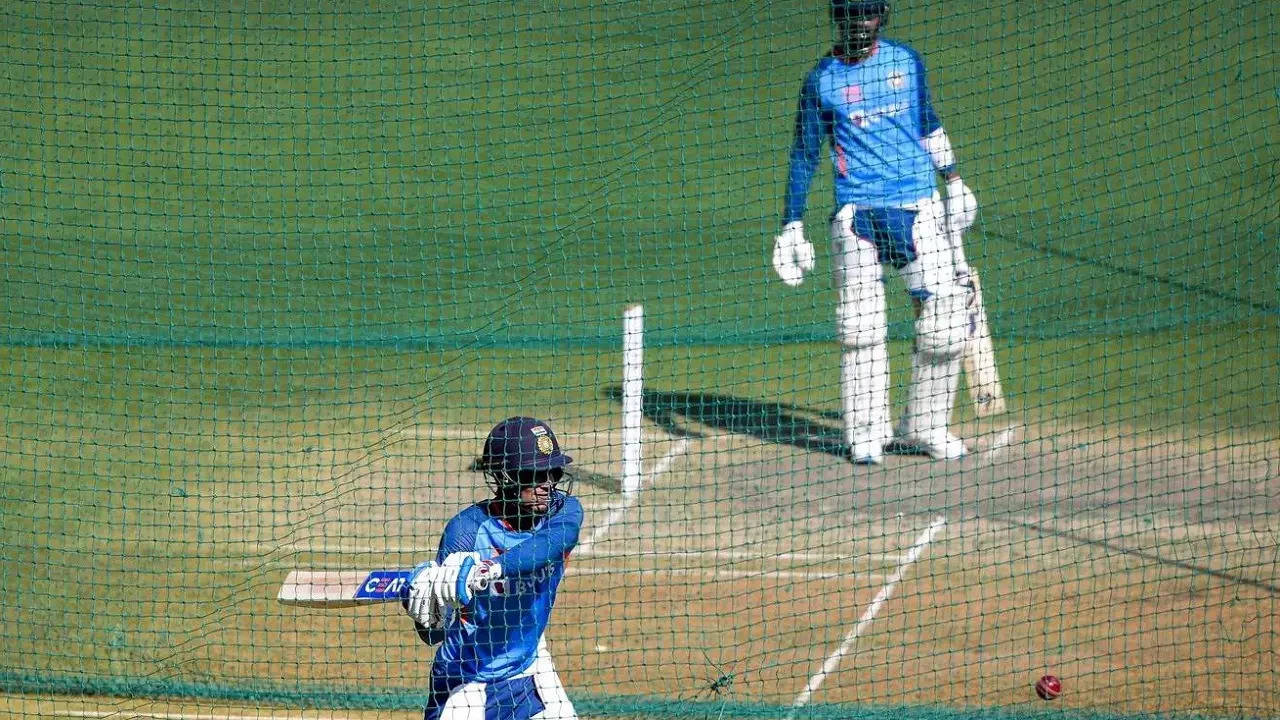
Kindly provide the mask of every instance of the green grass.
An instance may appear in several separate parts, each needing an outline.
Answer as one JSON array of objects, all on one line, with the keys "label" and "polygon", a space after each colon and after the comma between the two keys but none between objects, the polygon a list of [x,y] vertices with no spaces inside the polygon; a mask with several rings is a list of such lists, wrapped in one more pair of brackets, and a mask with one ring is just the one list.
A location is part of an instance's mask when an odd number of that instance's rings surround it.
[{"label": "green grass", "polygon": [[[148,7],[12,4],[0,14],[8,29],[0,53],[0,118],[11,130],[4,146],[6,272],[0,334],[13,342],[467,345],[478,342],[601,342],[613,336],[620,305],[643,301],[658,332],[672,342],[828,338],[831,301],[824,276],[797,292],[778,284],[767,268],[768,241],[776,225],[798,79],[825,46],[826,17],[801,3],[669,4],[632,9],[585,3],[510,10],[506,5],[402,6],[337,15]],[[1189,23],[1194,1],[1036,7],[950,4],[945,12],[900,7],[893,30],[927,54],[937,100],[983,208],[970,252],[985,271],[997,333],[1058,338],[1233,321],[1277,312],[1277,220],[1269,177],[1276,161],[1274,84],[1267,71],[1276,14],[1263,4],[1241,3],[1225,22]],[[810,223],[820,244],[831,190],[825,168],[811,196]]]}]

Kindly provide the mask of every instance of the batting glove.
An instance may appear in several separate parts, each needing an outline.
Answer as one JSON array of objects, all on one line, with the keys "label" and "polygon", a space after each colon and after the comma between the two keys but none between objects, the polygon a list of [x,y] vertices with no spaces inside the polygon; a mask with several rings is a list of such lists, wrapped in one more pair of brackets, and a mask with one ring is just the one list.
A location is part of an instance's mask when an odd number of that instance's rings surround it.
[{"label": "batting glove", "polygon": [[803,225],[802,221],[792,221],[785,225],[781,234],[776,236],[772,257],[772,263],[776,272],[786,285],[796,287],[802,284],[805,273],[815,268],[815,257],[813,247],[804,235]]},{"label": "batting glove", "polygon": [[434,560],[416,566],[410,577],[408,585],[408,593],[403,604],[407,613],[419,624],[433,630],[441,630],[446,623],[448,611],[433,590],[437,574],[442,570]]},{"label": "batting glove", "polygon": [[472,600],[471,577],[480,563],[480,555],[475,552],[455,552],[447,556],[437,572],[433,582],[433,593],[443,603],[454,608],[468,606]]},{"label": "batting glove", "polygon": [[971,189],[967,187],[961,178],[956,177],[947,181],[947,196],[945,206],[948,229],[953,232],[962,232],[971,227],[975,220],[978,208],[976,197]]},{"label": "batting glove", "polygon": [[503,571],[501,565],[492,560],[485,560],[473,566],[466,580],[466,585],[472,594],[487,591],[495,581],[503,577]]}]

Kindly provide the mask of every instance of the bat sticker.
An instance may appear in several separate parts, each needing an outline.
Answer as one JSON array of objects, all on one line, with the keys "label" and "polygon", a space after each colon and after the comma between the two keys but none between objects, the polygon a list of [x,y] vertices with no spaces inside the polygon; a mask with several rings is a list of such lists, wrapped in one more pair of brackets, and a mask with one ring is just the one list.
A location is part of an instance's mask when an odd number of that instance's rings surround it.
[{"label": "bat sticker", "polygon": [[378,570],[370,572],[355,594],[356,599],[381,600],[400,599],[402,591],[407,588],[410,571],[402,570]]}]

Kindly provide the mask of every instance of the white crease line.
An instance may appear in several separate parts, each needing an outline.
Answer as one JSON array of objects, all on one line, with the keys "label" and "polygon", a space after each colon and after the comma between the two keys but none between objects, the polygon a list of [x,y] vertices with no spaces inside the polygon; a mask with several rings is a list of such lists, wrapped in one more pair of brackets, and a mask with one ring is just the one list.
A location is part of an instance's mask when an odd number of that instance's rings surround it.
[{"label": "white crease line", "polygon": [[793,719],[798,710],[806,705],[828,675],[836,670],[842,658],[849,652],[860,635],[870,624],[885,603],[893,593],[897,585],[934,537],[946,523],[945,516],[938,516],[919,536],[914,544],[902,558],[897,568],[889,578],[854,627],[849,630],[839,648],[828,657],[820,670],[811,676],[803,691],[797,696],[787,716],[787,720]]},{"label": "white crease line", "polygon": [[[401,437],[424,440],[449,440],[481,442],[487,437],[488,429],[469,430],[455,427],[409,427],[398,431]],[[578,447],[592,448],[618,446],[622,446],[622,429],[574,432],[565,431],[557,432],[557,437],[561,439],[563,445],[569,448]],[[701,442],[723,447],[736,438],[746,439],[754,444],[763,443],[749,434],[722,432],[712,428],[700,427],[698,431]],[[584,438],[603,439],[607,441],[584,446],[573,442],[573,438]],[[814,439],[829,439],[814,435]]]},{"label": "white crease line", "polygon": [[108,717],[112,720],[305,720],[309,719],[324,720],[345,720],[347,715],[211,715],[204,712],[156,712],[148,710],[53,710],[49,714],[61,717]]},{"label": "white crease line", "polygon": [[[584,567],[581,563],[571,562],[565,571],[565,576],[650,575],[666,574],[671,575],[744,579],[753,578],[812,579],[860,578],[877,580],[887,577],[881,573],[830,570],[822,571],[815,569],[781,569],[735,570],[712,567],[651,568],[625,567]],[[314,571],[349,571],[350,567],[332,568],[320,567],[308,569]]]},{"label": "white crease line", "polygon": [[[804,563],[830,563],[854,561],[881,561],[898,560],[900,553],[861,553],[842,555],[822,553],[788,552],[766,555],[753,551],[714,549],[701,550],[649,548],[645,549],[632,549],[622,552],[606,552],[586,547],[573,550],[573,557],[580,558],[631,560],[642,557],[664,557],[697,556],[706,558],[710,561],[792,560]],[[323,544],[309,545],[297,543],[278,547],[282,551],[305,554],[358,555],[426,554],[434,555],[436,548],[423,546],[384,546],[333,544]],[[245,561],[262,562],[262,558],[252,557]],[[768,541],[757,541],[757,545],[766,545]]]},{"label": "white crease line", "polygon": [[806,570],[725,570],[713,568],[676,568],[670,569],[648,568],[583,568],[571,565],[566,571],[566,576],[581,575],[654,575],[661,574],[739,579],[760,578],[823,580],[846,578],[855,578],[878,579],[886,577],[882,574],[846,572],[821,572]]},{"label": "white crease line", "polygon": [[668,452],[660,459],[651,472],[646,474],[645,481],[633,492],[624,494],[621,504],[612,509],[609,514],[601,524],[595,528],[590,536],[578,546],[577,552],[585,552],[595,543],[605,536],[612,526],[621,519],[638,498],[640,494],[646,486],[651,486],[662,473],[666,472],[675,461],[687,451],[690,445],[690,438],[680,438]]},{"label": "white crease line", "polygon": [[[448,440],[468,440],[481,441],[485,440],[489,432],[488,428],[471,430],[457,427],[437,427],[422,426],[405,428],[400,431],[400,435],[427,440],[433,439]],[[574,432],[564,431],[556,433],[562,444],[571,447],[576,447],[577,443],[565,442],[577,438],[604,438],[618,441],[610,444],[620,444],[622,431],[618,430],[609,430]]]},{"label": "white crease line", "polygon": [[[648,549],[636,549],[623,552],[609,553],[590,551],[584,553],[574,552],[575,557],[581,555],[598,560],[632,560],[643,557],[671,557],[692,556],[702,558],[714,563],[724,560],[735,561],[749,561],[790,560],[805,563],[827,564],[854,561],[876,561],[897,560],[901,555],[897,553],[851,553],[847,555],[787,552],[765,555],[755,552],[736,550],[710,549],[706,550]],[[766,542],[756,542],[762,546]]]}]

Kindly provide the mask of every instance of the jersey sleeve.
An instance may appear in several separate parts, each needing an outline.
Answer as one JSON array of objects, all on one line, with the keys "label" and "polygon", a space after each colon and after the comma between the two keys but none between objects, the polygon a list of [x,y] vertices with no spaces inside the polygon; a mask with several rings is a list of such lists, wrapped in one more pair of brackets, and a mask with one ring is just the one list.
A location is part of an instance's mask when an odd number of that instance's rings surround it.
[{"label": "jersey sleeve", "polygon": [[807,204],[807,197],[815,173],[820,162],[821,148],[824,137],[830,133],[832,116],[822,110],[817,86],[816,73],[811,72],[807,77],[802,88],[795,117],[793,142],[789,158],[789,170],[783,223],[802,220]]},{"label": "jersey sleeve", "polygon": [[560,511],[549,517],[534,531],[530,537],[503,554],[500,559],[503,576],[521,575],[562,560],[577,544],[583,520],[583,509],[578,499],[567,495]]},{"label": "jersey sleeve", "polygon": [[917,53],[913,53],[918,81],[918,92],[917,103],[919,111],[918,120],[922,139],[943,127],[941,122],[933,107],[924,63],[922,57]]}]

